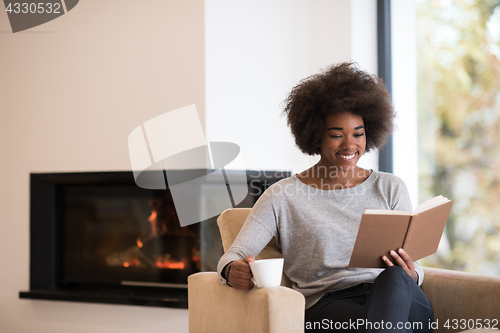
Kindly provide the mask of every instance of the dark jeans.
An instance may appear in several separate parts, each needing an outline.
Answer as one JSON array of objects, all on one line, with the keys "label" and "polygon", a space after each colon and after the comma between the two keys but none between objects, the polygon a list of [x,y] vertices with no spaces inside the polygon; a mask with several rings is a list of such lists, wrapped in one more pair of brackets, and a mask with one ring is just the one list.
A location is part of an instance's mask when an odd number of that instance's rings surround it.
[{"label": "dark jeans", "polygon": [[403,269],[397,266],[393,266],[384,270],[373,283],[364,283],[341,291],[327,293],[315,304],[305,311],[305,332],[333,332],[337,331],[348,332],[432,332],[430,325],[434,319],[433,309],[431,303],[420,288]]}]

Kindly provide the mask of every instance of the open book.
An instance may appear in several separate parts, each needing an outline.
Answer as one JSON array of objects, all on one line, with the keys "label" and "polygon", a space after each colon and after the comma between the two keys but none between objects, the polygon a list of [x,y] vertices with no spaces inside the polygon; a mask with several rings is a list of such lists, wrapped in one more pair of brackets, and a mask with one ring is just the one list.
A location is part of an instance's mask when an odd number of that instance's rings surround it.
[{"label": "open book", "polygon": [[385,268],[386,266],[381,258],[384,254],[393,262],[393,257],[389,254],[390,250],[395,250],[402,248],[409,254],[414,262],[436,252],[448,218],[453,202],[442,196],[438,196],[422,203],[418,206],[413,214],[407,212],[390,210],[375,210],[367,209],[362,217],[357,237],[348,268]]}]

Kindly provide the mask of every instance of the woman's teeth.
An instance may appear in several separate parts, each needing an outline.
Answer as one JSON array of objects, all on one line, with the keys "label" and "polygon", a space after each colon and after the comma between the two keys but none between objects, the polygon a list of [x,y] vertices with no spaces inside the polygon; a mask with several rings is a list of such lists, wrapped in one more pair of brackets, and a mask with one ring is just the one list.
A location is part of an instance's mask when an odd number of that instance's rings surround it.
[{"label": "woman's teeth", "polygon": [[356,154],[356,153],[349,155],[344,155],[340,154],[338,155],[344,159],[349,160],[350,160],[354,158]]}]

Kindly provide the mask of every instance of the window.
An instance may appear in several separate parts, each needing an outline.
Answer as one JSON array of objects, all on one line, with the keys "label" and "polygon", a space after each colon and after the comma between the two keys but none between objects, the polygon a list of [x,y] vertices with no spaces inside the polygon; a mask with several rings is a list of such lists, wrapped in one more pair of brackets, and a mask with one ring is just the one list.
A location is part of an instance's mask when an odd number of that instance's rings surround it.
[{"label": "window", "polygon": [[[411,164],[405,156],[405,149],[412,149],[411,137],[405,147],[404,132],[416,130],[416,144],[418,148],[418,171],[412,171],[418,174],[418,203],[441,193],[455,202],[438,253],[425,259],[424,265],[500,276],[500,160],[500,3],[496,1],[462,0],[411,0],[391,3],[401,9],[405,8],[413,13],[415,23],[406,38],[416,44],[414,67],[416,71],[416,123],[407,128],[401,128],[395,135],[394,161],[396,174],[406,165]],[[409,64],[395,51],[405,45],[398,44],[397,35],[406,31],[394,21],[396,15],[393,11],[393,58],[393,76],[409,71],[398,62]],[[394,91],[395,106],[403,115],[403,120],[412,118],[411,110],[401,110],[401,93]],[[394,77],[394,87],[403,85],[404,78],[399,80]],[[408,75],[409,81],[411,95],[412,76]]]}]

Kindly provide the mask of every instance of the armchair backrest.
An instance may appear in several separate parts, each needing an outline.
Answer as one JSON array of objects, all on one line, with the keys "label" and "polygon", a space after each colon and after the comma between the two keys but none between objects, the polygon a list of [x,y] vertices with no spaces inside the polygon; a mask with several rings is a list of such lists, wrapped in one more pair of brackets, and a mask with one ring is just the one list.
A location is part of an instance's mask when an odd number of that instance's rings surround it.
[{"label": "armchair backrest", "polygon": [[[242,227],[252,208],[232,208],[224,211],[217,220],[217,222],[221,235],[223,246],[225,252],[229,249]],[[274,237],[258,255],[255,259],[281,258],[282,256],[281,250],[276,243],[275,239]],[[291,287],[292,283],[284,273],[283,276],[281,285]]]}]

